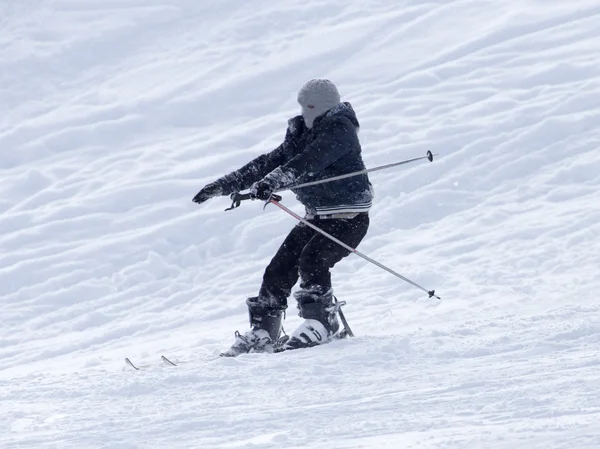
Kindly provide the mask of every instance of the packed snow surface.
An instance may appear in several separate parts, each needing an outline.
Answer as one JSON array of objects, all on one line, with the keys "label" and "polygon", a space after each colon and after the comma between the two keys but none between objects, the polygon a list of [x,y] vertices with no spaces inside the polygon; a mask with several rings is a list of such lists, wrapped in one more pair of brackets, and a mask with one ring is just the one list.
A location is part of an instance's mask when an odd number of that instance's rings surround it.
[{"label": "packed snow surface", "polygon": [[[177,448],[343,449],[358,448],[515,449],[600,448],[600,5],[597,0],[443,0],[283,1],[261,0],[32,0],[2,2],[0,17],[0,448],[43,448]],[[295,220],[278,209],[251,202],[230,213],[225,196],[198,206],[190,200],[201,187],[281,143],[288,118],[300,112],[294,96],[303,82],[313,77],[329,77],[358,112],[365,163],[372,167],[435,152],[435,159],[372,174],[376,195],[369,232],[359,250],[443,297],[441,302],[353,255],[334,268],[334,285],[356,337],[322,347],[274,355],[255,354],[224,360],[216,356],[233,342],[233,331],[248,329],[245,298],[257,293],[263,270]],[[289,332],[301,321],[291,306],[285,326]],[[300,214],[302,208],[288,192],[282,202]],[[161,363],[161,353],[180,364],[176,367]],[[127,356],[142,369],[136,371],[124,363]]]}]

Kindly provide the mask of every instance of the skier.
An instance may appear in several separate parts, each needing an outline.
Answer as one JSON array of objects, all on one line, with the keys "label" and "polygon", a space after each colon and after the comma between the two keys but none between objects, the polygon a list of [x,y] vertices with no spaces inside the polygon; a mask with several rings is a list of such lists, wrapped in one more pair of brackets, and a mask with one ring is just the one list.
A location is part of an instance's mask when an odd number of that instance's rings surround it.
[{"label": "skier", "polygon": [[[313,79],[303,85],[297,95],[302,114],[289,120],[284,142],[272,152],[260,156],[239,169],[207,185],[193,198],[193,202],[200,204],[215,196],[227,195],[249,189],[253,198],[267,201],[275,190],[291,187],[298,200],[306,207],[306,219],[355,249],[366,234],[369,224],[368,212],[372,204],[373,190],[366,174],[298,189],[292,187],[298,184],[363,170],[364,166],[358,135],[359,123],[350,102],[340,102],[340,96],[334,83],[325,79]],[[280,337],[283,316],[292,289],[300,277],[300,289],[294,294],[303,322],[283,345],[283,350],[307,347],[330,342],[340,330],[337,314],[339,306],[333,295],[330,270],[334,265],[349,254],[347,250],[305,225],[301,223],[292,229],[266,269],[258,296],[247,299],[251,329],[243,335],[236,331],[234,345],[221,356],[234,356],[250,352],[273,352]]]}]

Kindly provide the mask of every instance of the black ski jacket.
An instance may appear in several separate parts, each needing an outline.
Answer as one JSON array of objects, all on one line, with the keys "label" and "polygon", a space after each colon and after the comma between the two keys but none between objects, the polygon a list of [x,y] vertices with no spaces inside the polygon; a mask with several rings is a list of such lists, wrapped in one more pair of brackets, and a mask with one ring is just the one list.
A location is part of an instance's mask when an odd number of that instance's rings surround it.
[{"label": "black ski jacket", "polygon": [[[312,129],[307,128],[301,115],[289,120],[284,142],[274,150],[258,157],[241,168],[221,178],[217,181],[221,186],[224,194],[243,191],[251,187],[253,183],[264,178],[275,190],[303,183],[355,172],[366,169],[361,154],[361,148],[357,134],[359,123],[350,103],[341,103],[315,120]],[[367,175],[364,174],[344,179],[298,189],[291,189],[310,215],[321,215],[351,212],[365,212],[370,209],[373,197],[373,191]]]}]

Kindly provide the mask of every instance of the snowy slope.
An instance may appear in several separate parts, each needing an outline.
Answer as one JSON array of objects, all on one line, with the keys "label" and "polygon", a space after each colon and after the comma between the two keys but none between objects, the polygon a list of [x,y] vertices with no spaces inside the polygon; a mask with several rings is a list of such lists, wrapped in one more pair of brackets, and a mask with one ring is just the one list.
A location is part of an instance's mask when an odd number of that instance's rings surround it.
[{"label": "snowy slope", "polygon": [[[0,3],[0,448],[387,448],[600,448],[600,312],[597,297],[600,282],[600,6],[596,0],[323,1],[141,0],[35,0]],[[277,355],[250,355],[224,360],[215,357],[247,323],[244,299],[258,290],[263,269],[295,220],[279,211],[252,203],[225,214],[226,198],[195,206],[190,199],[205,184],[275,146],[283,139],[287,118],[298,113],[295,94],[301,84],[314,76],[336,81],[344,99],[352,102],[360,118],[365,161],[369,167],[437,151],[438,159],[372,175],[377,196],[363,252],[441,295],[440,303],[359,258],[348,257],[333,271],[337,296],[348,302],[345,313],[358,337],[323,347]],[[177,368],[160,364],[160,353],[182,362]],[[288,330],[300,322],[291,308],[286,321]],[[137,372],[123,364],[127,356],[144,368]],[[302,211],[291,194],[283,202]]]}]

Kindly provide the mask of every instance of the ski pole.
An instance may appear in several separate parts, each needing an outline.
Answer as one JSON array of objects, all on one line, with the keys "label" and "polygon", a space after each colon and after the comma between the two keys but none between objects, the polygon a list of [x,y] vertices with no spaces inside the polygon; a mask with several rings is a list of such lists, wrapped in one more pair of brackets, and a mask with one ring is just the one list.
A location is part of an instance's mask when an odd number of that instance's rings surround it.
[{"label": "ski pole", "polygon": [[427,159],[432,163],[434,154],[430,151],[427,151],[426,155],[419,157],[405,160],[380,166],[369,169],[366,169],[355,172],[314,181],[286,187],[273,191],[276,193],[293,189],[297,189],[343,179],[382,170],[406,164],[425,159]]},{"label": "ski pole", "polygon": [[346,244],[305,219],[301,217],[280,203],[281,197],[274,195],[266,202],[273,204],[281,209],[307,226],[320,233],[352,253],[353,253],[406,282],[420,289],[428,294],[430,298],[433,297],[440,299],[440,297],[436,295],[434,290],[428,290],[384,265],[374,260]]},{"label": "ski pole", "polygon": [[[347,250],[355,254],[382,269],[388,272],[406,282],[428,293],[429,297],[441,298],[435,294],[435,290],[428,290],[420,285],[396,272],[388,267],[374,260],[346,244],[310,222],[295,213],[280,203],[282,198],[280,196],[272,194],[265,204],[265,206],[271,203],[278,207],[307,226],[327,237]],[[240,206],[242,201],[256,199],[249,193],[244,194],[234,193],[230,195],[232,201],[232,205],[226,211],[232,210]]]}]

